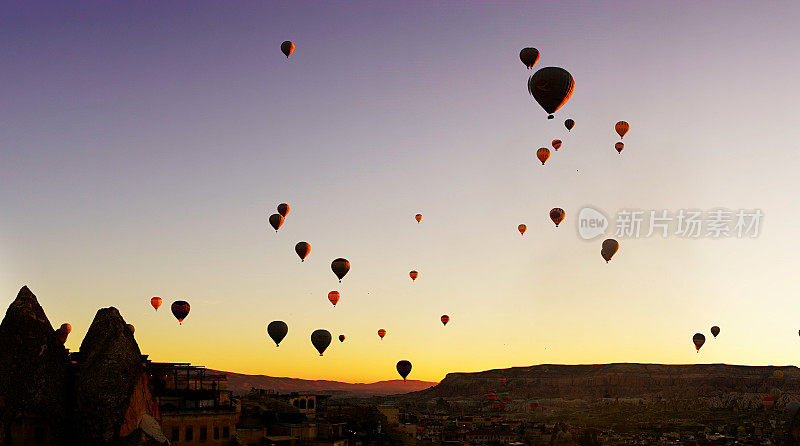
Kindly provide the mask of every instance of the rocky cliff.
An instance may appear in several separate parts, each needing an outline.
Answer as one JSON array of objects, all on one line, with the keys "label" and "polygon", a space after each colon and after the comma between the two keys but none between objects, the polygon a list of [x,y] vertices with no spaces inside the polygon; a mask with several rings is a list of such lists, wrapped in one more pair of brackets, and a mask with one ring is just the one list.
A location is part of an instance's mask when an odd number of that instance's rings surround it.
[{"label": "rocky cliff", "polygon": [[0,327],[0,414],[7,435],[11,435],[11,423],[16,419],[33,417],[46,423],[50,431],[47,437],[65,438],[67,434],[69,406],[67,392],[68,387],[67,352],[57,338],[54,330],[35,296],[27,287],[23,287],[14,301],[9,307]]}]

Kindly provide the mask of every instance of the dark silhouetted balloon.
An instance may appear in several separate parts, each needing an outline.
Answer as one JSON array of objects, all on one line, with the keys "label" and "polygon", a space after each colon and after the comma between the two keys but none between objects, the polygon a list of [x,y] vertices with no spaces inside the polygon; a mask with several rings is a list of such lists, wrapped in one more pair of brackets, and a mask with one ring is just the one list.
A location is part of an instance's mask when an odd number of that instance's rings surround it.
[{"label": "dark silhouetted balloon", "polygon": [[622,142],[617,142],[614,147],[618,152],[619,154],[624,148],[624,143]]},{"label": "dark silhouetted balloon", "polygon": [[135,333],[135,329],[134,325],[130,324],[127,324],[126,327],[130,330],[132,334]]},{"label": "dark silhouetted balloon", "polygon": [[412,364],[408,361],[406,360],[402,360],[397,363],[396,368],[401,377],[405,380],[410,373],[412,368]]},{"label": "dark silhouetted balloon", "polygon": [[527,228],[528,227],[524,224],[520,224],[519,226],[518,224],[518,230],[522,236],[526,232]]},{"label": "dark silhouetted balloon", "polygon": [[415,219],[418,223],[421,222],[422,218],[422,214],[416,214],[415,217]]},{"label": "dark silhouetted balloon", "polygon": [[284,339],[288,332],[288,325],[283,321],[273,321],[268,324],[267,329],[267,333],[272,340],[276,343],[276,347],[278,347],[281,341]]},{"label": "dark silhouetted balloon", "polygon": [[281,52],[288,58],[293,52],[295,48],[295,46],[293,42],[289,41],[283,41],[281,45]]},{"label": "dark silhouetted balloon", "polygon": [[443,325],[447,325],[450,319],[448,315],[442,315],[440,319]]},{"label": "dark silhouetted balloon", "polygon": [[55,331],[58,340],[63,344],[67,341],[69,333],[64,329],[60,328]]},{"label": "dark silhouetted balloon", "polygon": [[705,342],[705,337],[702,333],[697,333],[693,336],[692,340],[698,352]]},{"label": "dark silhouetted balloon", "polygon": [[720,332],[720,328],[717,326],[712,326],[710,330],[714,338],[716,338]]},{"label": "dark silhouetted balloon", "polygon": [[350,263],[347,259],[341,258],[337,258],[332,262],[331,266],[332,272],[336,275],[340,282],[343,277],[347,274],[350,269]]},{"label": "dark silhouetted balloon", "polygon": [[575,121],[572,119],[567,119],[565,122],[565,126],[569,132],[575,125]]},{"label": "dark silhouetted balloon", "polygon": [[387,333],[385,329],[379,329],[377,333],[380,338],[383,339],[386,334]]},{"label": "dark silhouetted balloon", "polygon": [[565,216],[565,212],[563,209],[559,208],[554,208],[550,211],[549,215],[551,219],[557,227],[564,220]]},{"label": "dark silhouetted balloon", "polygon": [[605,239],[602,245],[601,254],[604,259],[608,263],[618,250],[619,248],[619,244],[616,240],[612,239]]},{"label": "dark silhouetted balloon", "polygon": [[338,336],[338,339],[341,341],[339,342],[344,342],[345,340],[345,335],[342,334]]},{"label": "dark silhouetted balloon", "polygon": [[162,298],[158,297],[152,297],[150,301],[151,304],[156,311],[157,311],[162,304]]},{"label": "dark silhouetted balloon", "polygon": [[553,149],[557,151],[562,145],[562,141],[558,139],[556,139],[551,142]]},{"label": "dark silhouetted balloon", "polygon": [[525,66],[530,69],[537,63],[540,57],[539,51],[535,48],[529,47],[525,47],[520,52],[520,59]]},{"label": "dark silhouetted balloon", "polygon": [[186,318],[190,311],[190,305],[188,302],[181,300],[172,303],[171,308],[172,313],[182,326],[182,321]]},{"label": "dark silhouetted balloon", "polygon": [[615,124],[615,129],[618,134],[621,138],[624,138],[624,135],[628,132],[630,127],[628,123],[625,121],[620,121]]},{"label": "dark silhouetted balloon", "polygon": [[277,208],[278,212],[281,216],[286,217],[290,211],[290,207],[289,205],[285,203],[280,203]]},{"label": "dark silhouetted balloon", "polygon": [[278,214],[272,214],[269,218],[269,222],[270,224],[275,230],[277,232],[284,222],[284,218],[282,215]]},{"label": "dark silhouetted balloon", "polygon": [[311,336],[311,341],[322,357],[324,352],[331,343],[331,335],[329,331],[322,329],[318,329],[313,332]]},{"label": "dark silhouetted balloon", "polygon": [[418,271],[414,270],[413,270],[409,272],[409,275],[413,282],[419,275]]},{"label": "dark silhouetted balloon", "polygon": [[550,155],[550,150],[546,148],[542,148],[538,149],[536,154],[543,166],[548,159],[549,159]]},{"label": "dark silhouetted balloon", "polygon": [[298,242],[295,247],[296,254],[301,258],[301,262],[303,262],[310,252],[311,247],[309,243],[305,242]]},{"label": "dark silhouetted balloon", "polygon": [[335,307],[338,302],[340,299],[340,293],[337,291],[330,291],[328,294],[328,298],[331,303]]},{"label": "dark silhouetted balloon", "polygon": [[539,70],[530,77],[528,81],[528,91],[545,111],[548,113],[548,119],[553,119],[553,114],[569,100],[574,90],[574,80],[570,73],[562,68],[558,67],[546,67]]},{"label": "dark silhouetted balloon", "polygon": [[71,325],[69,323],[65,323],[60,326],[61,329],[65,330],[67,334],[70,334],[72,329]]},{"label": "dark silhouetted balloon", "polygon": [[773,376],[776,381],[780,381],[784,378],[784,374],[783,371],[779,370],[775,370],[773,373]]}]

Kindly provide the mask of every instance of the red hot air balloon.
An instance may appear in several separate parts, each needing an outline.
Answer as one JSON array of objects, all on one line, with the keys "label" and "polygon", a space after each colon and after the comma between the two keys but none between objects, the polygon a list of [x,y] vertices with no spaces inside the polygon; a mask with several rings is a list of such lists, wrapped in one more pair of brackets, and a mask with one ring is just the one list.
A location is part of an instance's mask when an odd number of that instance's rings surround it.
[{"label": "red hot air balloon", "polygon": [[551,144],[555,151],[558,151],[559,147],[560,149],[562,145],[562,141],[558,139],[554,139]]},{"label": "red hot air balloon", "polygon": [[151,304],[156,311],[157,311],[162,304],[162,298],[160,297],[152,297],[150,301]]},{"label": "red hot air balloon", "polygon": [[416,214],[415,216],[415,220],[419,223],[421,222],[423,216],[421,215],[423,214]]},{"label": "red hot air balloon", "polygon": [[549,215],[551,219],[557,227],[564,220],[565,216],[565,212],[563,209],[559,208],[554,208],[550,211]]},{"label": "red hot air balloon", "polygon": [[295,46],[293,42],[289,41],[283,41],[281,45],[281,51],[286,57],[288,59],[295,49]]},{"label": "red hot air balloon", "polygon": [[330,291],[328,294],[328,298],[331,303],[335,307],[338,302],[340,299],[340,293],[337,291]]},{"label": "red hot air balloon", "polygon": [[55,331],[58,340],[63,344],[66,342],[69,334],[64,328],[60,328]]},{"label": "red hot air balloon", "polygon": [[132,334],[135,333],[135,327],[131,324],[127,324],[126,327],[130,330]]},{"label": "red hot air balloon", "polygon": [[68,323],[63,323],[60,328],[66,332],[68,334],[70,334],[72,329],[71,325]]},{"label": "red hot air balloon", "polygon": [[527,226],[524,224],[520,224],[518,227],[518,230],[522,236],[523,236],[527,229]]},{"label": "red hot air balloon", "polygon": [[550,155],[550,150],[546,148],[540,148],[539,150],[538,148],[536,155],[540,162],[541,162],[543,166],[548,159],[549,159]]},{"label": "red hot air balloon", "polygon": [[190,311],[190,305],[187,301],[179,300],[174,302],[173,302],[171,306],[171,310],[174,316],[179,322],[182,326],[182,321],[187,317]]},{"label": "red hot air balloon", "polygon": [[411,271],[410,271],[409,275],[413,282],[419,275],[418,271],[414,270],[413,270]]},{"label": "red hot air balloon", "polygon": [[624,138],[624,135],[628,132],[630,127],[628,123],[625,121],[620,121],[616,123],[615,128],[616,131],[621,138]]},{"label": "red hot air balloon", "polygon": [[381,340],[382,339],[383,339],[386,334],[387,333],[385,329],[379,329],[377,333]]},{"label": "red hot air balloon", "polygon": [[440,319],[441,319],[442,324],[446,326],[450,319],[448,315],[442,315]]},{"label": "red hot air balloon", "polygon": [[622,142],[619,142],[615,143],[615,148],[621,155],[621,152],[624,148],[624,143]]}]

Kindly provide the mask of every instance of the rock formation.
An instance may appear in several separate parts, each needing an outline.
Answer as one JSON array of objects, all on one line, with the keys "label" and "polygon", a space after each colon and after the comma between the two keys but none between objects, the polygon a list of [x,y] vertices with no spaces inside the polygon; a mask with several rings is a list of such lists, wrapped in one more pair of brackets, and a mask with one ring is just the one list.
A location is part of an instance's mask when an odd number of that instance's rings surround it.
[{"label": "rock formation", "polygon": [[22,287],[15,301],[10,306],[0,326],[0,415],[4,429],[3,444],[10,444],[14,433],[12,423],[18,419],[25,419],[45,429],[44,438],[52,439],[52,444],[63,444],[59,439],[67,438],[67,432],[69,407],[67,393],[68,385],[67,352],[57,338],[54,330],[34,294],[26,287]]}]

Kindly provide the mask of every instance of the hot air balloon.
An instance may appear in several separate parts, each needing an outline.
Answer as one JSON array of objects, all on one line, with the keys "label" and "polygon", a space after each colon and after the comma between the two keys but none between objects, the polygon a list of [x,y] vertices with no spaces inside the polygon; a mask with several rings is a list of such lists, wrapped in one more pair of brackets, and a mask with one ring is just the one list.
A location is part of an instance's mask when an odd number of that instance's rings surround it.
[{"label": "hot air balloon", "polygon": [[569,132],[575,125],[575,121],[571,119],[567,119],[565,122],[565,126]]},{"label": "hot air balloon", "polygon": [[698,353],[699,353],[699,349],[702,347],[705,342],[705,337],[702,333],[697,333],[693,336],[692,340],[695,346]]},{"label": "hot air balloon", "polygon": [[518,227],[518,229],[521,235],[524,235],[527,229],[527,226],[524,224],[520,224]]},{"label": "hot air balloon", "polygon": [[624,148],[624,143],[622,142],[617,142],[614,147],[618,152],[619,153],[621,154],[621,152]]},{"label": "hot air balloon", "polygon": [[621,138],[624,138],[624,136],[628,131],[630,126],[629,125],[626,121],[620,121],[616,123],[615,128],[616,131]]},{"label": "hot air balloon", "polygon": [[276,343],[276,347],[278,347],[280,342],[284,339],[288,332],[288,326],[285,322],[281,321],[273,321],[268,324],[267,329],[267,333],[272,340]]},{"label": "hot air balloon", "polygon": [[562,145],[562,141],[558,139],[556,139],[551,142],[551,144],[555,151],[559,151],[558,150]]},{"label": "hot air balloon", "polygon": [[63,330],[68,334],[70,334],[72,329],[71,325],[69,323],[65,323],[60,326],[60,328]]},{"label": "hot air balloon", "polygon": [[296,254],[301,258],[301,262],[304,262],[304,260],[308,255],[310,252],[310,244],[306,242],[298,242],[295,247]]},{"label": "hot air balloon", "polygon": [[409,275],[413,281],[417,278],[419,274],[418,271],[414,270],[410,271]]},{"label": "hot air balloon", "polygon": [[135,327],[131,324],[127,324],[126,327],[130,330],[132,334],[135,333]]},{"label": "hot air balloon", "polygon": [[774,400],[771,396],[767,396],[762,399],[762,403],[765,409],[768,410],[772,408],[774,404]]},{"label": "hot air balloon", "polygon": [[287,58],[288,60],[289,56],[294,52],[295,46],[293,42],[289,41],[283,41],[281,45],[281,51]]},{"label": "hot air balloon", "polygon": [[328,298],[331,303],[335,307],[338,302],[340,298],[340,293],[337,291],[330,291],[328,294]]},{"label": "hot air balloon", "polygon": [[285,218],[290,211],[290,207],[287,203],[282,203],[277,206],[278,213]]},{"label": "hot air balloon", "polygon": [[350,263],[347,259],[341,258],[337,258],[331,263],[331,268],[333,272],[338,278],[340,283],[343,277],[347,274],[350,268]]},{"label": "hot air balloon", "polygon": [[277,232],[284,222],[284,218],[282,215],[278,214],[272,214],[269,218],[269,222],[270,224],[275,230]]},{"label": "hot air balloon", "polygon": [[162,303],[162,298],[158,297],[152,297],[150,301],[151,304],[156,311],[158,310]]},{"label": "hot air balloon", "polygon": [[422,218],[422,214],[416,214],[415,217],[415,219],[418,223],[421,222]]},{"label": "hot air balloon", "polygon": [[411,371],[412,367],[412,365],[409,361],[405,360],[402,360],[397,363],[396,368],[401,377],[405,380]]},{"label": "hot air balloon", "polygon": [[519,55],[520,59],[525,66],[530,69],[537,63],[540,57],[539,51],[535,48],[530,47],[526,47],[521,50]]},{"label": "hot air balloon", "polygon": [[58,340],[63,344],[65,344],[69,334],[65,329],[61,328],[60,328],[55,331]]},{"label": "hot air balloon", "polygon": [[549,215],[551,219],[557,227],[564,220],[565,216],[565,212],[563,209],[559,208],[554,208],[550,211]]},{"label": "hot air balloon", "polygon": [[546,148],[540,148],[539,150],[538,148],[536,155],[540,162],[541,162],[543,166],[548,159],[549,159],[550,155],[550,150]]},{"label": "hot air balloon", "polygon": [[171,308],[172,313],[182,326],[182,321],[186,318],[190,311],[190,305],[188,302],[181,300],[172,303]]},{"label": "hot air balloon", "polygon": [[780,381],[784,378],[784,374],[783,371],[779,370],[775,370],[773,373],[773,376],[776,381]]},{"label": "hot air balloon", "polygon": [[446,326],[450,319],[448,315],[442,315],[440,319],[442,323],[442,324]]},{"label": "hot air balloon", "polygon": [[382,339],[383,339],[386,334],[386,330],[384,329],[379,329],[377,333],[381,340]]},{"label": "hot air balloon", "polygon": [[710,330],[714,338],[716,338],[720,332],[720,328],[717,326],[712,326]]},{"label": "hot air balloon", "polygon": [[546,67],[539,70],[530,77],[528,81],[528,91],[545,111],[548,113],[548,119],[553,119],[553,114],[568,101],[574,90],[574,80],[570,73],[559,67]]},{"label": "hot air balloon", "polygon": [[617,251],[619,247],[619,243],[613,239],[605,239],[602,245],[601,254],[604,259],[608,263]]},{"label": "hot air balloon", "polygon": [[342,334],[338,336],[338,339],[341,341],[339,342],[344,342],[345,340],[345,335]]},{"label": "hot air balloon", "polygon": [[322,357],[324,352],[331,343],[331,335],[329,331],[322,329],[318,329],[313,332],[311,336],[311,341]]}]

